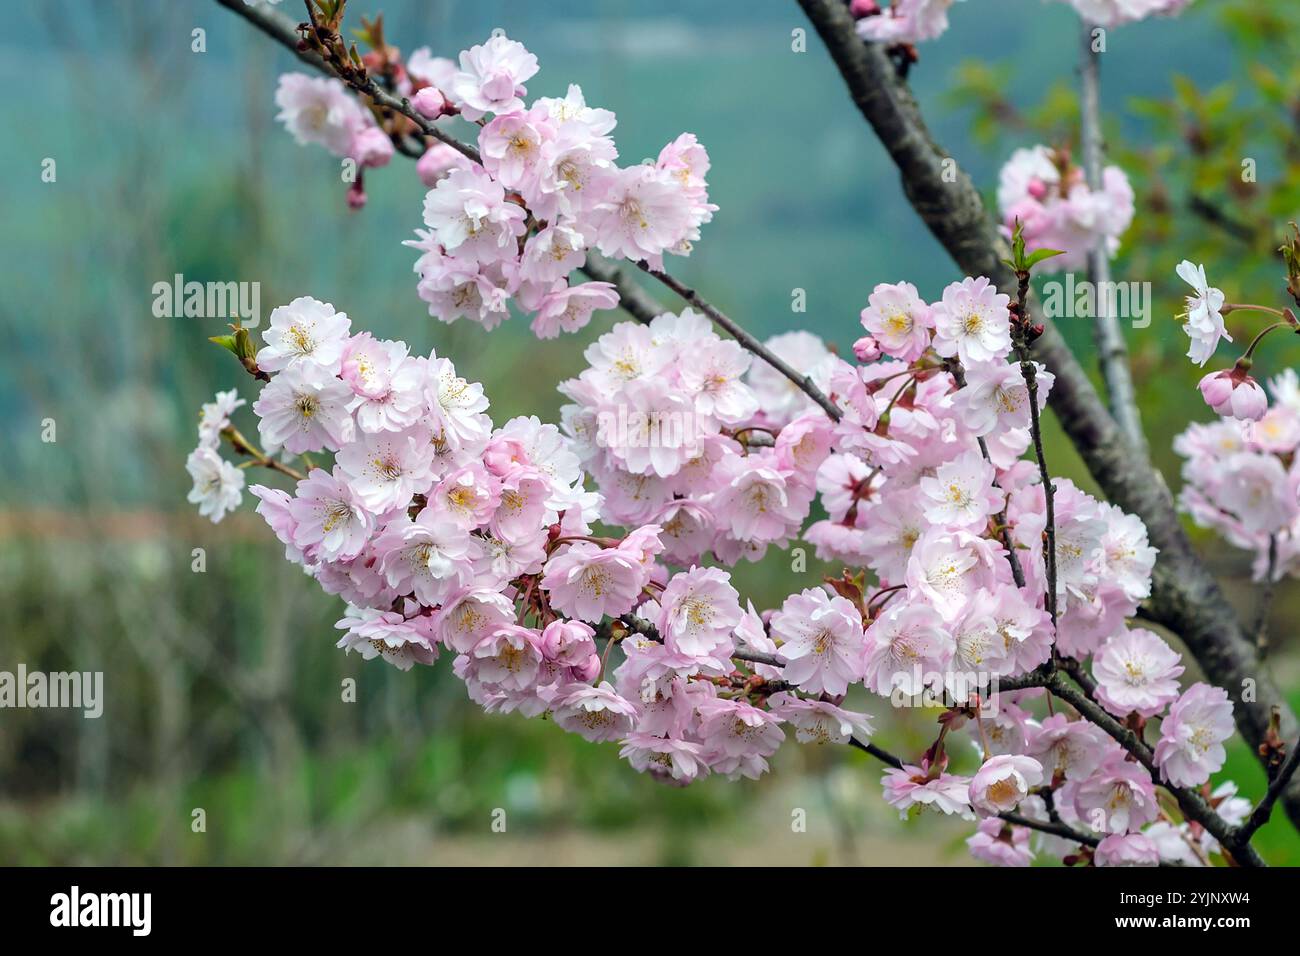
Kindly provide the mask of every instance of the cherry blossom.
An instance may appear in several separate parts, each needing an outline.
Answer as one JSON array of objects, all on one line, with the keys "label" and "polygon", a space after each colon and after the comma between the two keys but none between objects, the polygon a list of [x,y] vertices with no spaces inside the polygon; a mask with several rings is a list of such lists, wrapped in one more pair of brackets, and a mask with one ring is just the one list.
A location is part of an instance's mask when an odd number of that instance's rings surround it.
[{"label": "cherry blossom", "polygon": [[1161,725],[1161,733],[1155,749],[1155,760],[1164,779],[1180,786],[1199,786],[1223,765],[1225,758],[1223,742],[1233,734],[1233,706],[1225,690],[1203,683],[1195,683],[1170,706],[1168,715]]}]

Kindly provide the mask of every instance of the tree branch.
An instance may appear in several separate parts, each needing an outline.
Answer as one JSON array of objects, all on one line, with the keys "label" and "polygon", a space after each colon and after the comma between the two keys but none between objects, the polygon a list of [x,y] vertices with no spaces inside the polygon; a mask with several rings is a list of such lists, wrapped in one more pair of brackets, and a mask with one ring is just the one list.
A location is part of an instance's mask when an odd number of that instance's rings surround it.
[{"label": "tree branch", "polygon": [[725,329],[746,349],[760,357],[796,385],[825,411],[832,420],[839,421],[842,416],[840,409],[823,394],[809,376],[800,374],[746,330],[702,298],[696,292],[662,270],[652,268],[646,262],[639,262],[638,267],[665,285],[691,306],[706,314],[715,324]]},{"label": "tree branch", "polygon": [[[1146,456],[1133,452],[1058,330],[1046,321],[1044,334],[1035,341],[1035,354],[1057,376],[1048,402],[1095,480],[1114,504],[1144,520],[1151,543],[1161,551],[1153,577],[1153,593],[1148,610],[1152,618],[1179,635],[1211,681],[1227,690],[1234,701],[1237,726],[1254,748],[1264,741],[1274,705],[1280,709],[1284,734],[1295,736],[1297,718],[1259,662],[1253,643],[1219,586],[1195,553],[1184,531],[1168,487]],[[959,169],[955,182],[944,182],[946,153],[934,141],[906,84],[899,79],[883,50],[858,38],[847,6],[834,0],[798,0],[837,65],[853,100],[900,171],[904,192],[918,214],[966,275],[985,275],[1010,295],[1016,279],[1000,260],[1007,255],[1006,245],[970,178]],[[1300,824],[1300,787],[1294,777],[1281,798],[1292,821]],[[1253,687],[1253,700],[1243,700],[1243,689]]]},{"label": "tree branch", "polygon": [[[1101,291],[1110,287],[1110,264],[1106,236],[1099,236],[1088,256],[1089,278],[1096,292],[1097,314],[1095,318],[1094,333],[1099,363],[1110,401],[1111,412],[1124,436],[1136,450],[1145,456],[1148,452],[1139,412],[1124,339],[1117,316],[1110,309],[1113,299]],[[1099,193],[1103,187],[1103,149],[1100,102],[1100,56],[1093,42],[1094,25],[1084,20],[1081,24],[1081,138],[1085,171],[1089,189]]]},{"label": "tree branch", "polygon": [[1274,804],[1294,777],[1300,764],[1300,739],[1292,745],[1291,751],[1271,782],[1265,794],[1248,819],[1238,828],[1237,839],[1242,842],[1249,841],[1255,832],[1269,820]]},{"label": "tree branch", "polygon": [[[1111,737],[1159,782],[1160,773],[1152,751],[1135,731],[1120,722],[1082,691],[1068,684],[1058,670],[1041,669],[1023,677],[1000,681],[998,691],[1042,687],[1075,709],[1082,718],[1096,725]],[[1163,783],[1163,787],[1174,797],[1186,818],[1199,824],[1214,837],[1239,864],[1246,866],[1266,866],[1265,862],[1249,843],[1249,834],[1243,834],[1243,828],[1233,826],[1223,819],[1201,794],[1194,790]]]}]

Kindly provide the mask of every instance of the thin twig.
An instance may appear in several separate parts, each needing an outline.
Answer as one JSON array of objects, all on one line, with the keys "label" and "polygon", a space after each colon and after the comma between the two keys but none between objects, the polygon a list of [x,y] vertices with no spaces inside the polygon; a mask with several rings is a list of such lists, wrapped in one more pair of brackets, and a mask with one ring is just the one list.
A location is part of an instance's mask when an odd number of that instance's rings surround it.
[{"label": "thin twig", "polygon": [[[1097,312],[1094,329],[1100,367],[1110,401],[1111,411],[1122,433],[1139,453],[1147,454],[1146,441],[1142,427],[1124,339],[1117,317],[1109,307],[1113,300],[1105,291],[1111,288],[1109,253],[1105,234],[1099,236],[1087,255],[1089,278],[1096,292]],[[1093,41],[1094,25],[1084,20],[1081,26],[1081,134],[1085,172],[1089,188],[1095,193],[1103,189],[1103,149],[1100,102],[1100,55]]]},{"label": "thin twig", "polygon": [[1300,766],[1300,739],[1292,745],[1291,751],[1273,779],[1270,783],[1265,794],[1250,816],[1237,830],[1237,839],[1242,843],[1249,841],[1255,832],[1269,820],[1273,806]]},{"label": "thin twig", "polygon": [[1014,825],[1020,826],[1057,836],[1094,848],[1100,843],[1100,838],[1076,829],[1062,822],[1056,821],[1041,821],[1030,818],[1017,813],[1005,812],[997,815],[1003,820]]},{"label": "thin twig", "polygon": [[[1010,529],[1007,520],[1007,508],[1004,497],[1004,506],[994,517],[1000,538],[1006,551],[1013,578],[1018,588],[1024,588],[1026,581],[1010,533]],[[954,359],[949,362],[949,371],[960,390],[967,386],[964,369],[959,361]],[[991,458],[985,438],[980,436],[977,441],[983,459],[992,464]],[[995,476],[993,483],[995,487],[1001,488]]]},{"label": "thin twig", "polygon": [[746,330],[704,299],[694,290],[662,270],[654,268],[643,261],[636,264],[642,271],[658,280],[690,305],[704,313],[716,324],[733,336],[743,347],[761,358],[796,385],[827,413],[834,421],[839,421],[843,413],[816,385],[809,376],[800,374]]}]

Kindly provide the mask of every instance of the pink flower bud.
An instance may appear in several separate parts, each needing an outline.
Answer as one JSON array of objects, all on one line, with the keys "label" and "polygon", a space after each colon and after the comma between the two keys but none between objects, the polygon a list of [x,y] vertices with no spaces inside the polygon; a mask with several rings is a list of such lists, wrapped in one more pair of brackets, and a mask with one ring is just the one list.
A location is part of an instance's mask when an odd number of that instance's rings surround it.
[{"label": "pink flower bud", "polygon": [[856,341],[853,346],[853,351],[856,357],[860,362],[865,363],[872,362],[879,358],[881,353],[878,345],[874,338],[870,336],[864,336]]},{"label": "pink flower bud", "polygon": [[381,167],[387,164],[393,156],[394,148],[388,135],[377,127],[367,126],[354,135],[349,154],[363,167]]},{"label": "pink flower bud", "polygon": [[585,667],[591,657],[597,654],[591,627],[581,622],[558,620],[547,625],[541,635],[541,652],[546,659],[570,666]]},{"label": "pink flower bud", "polygon": [[504,475],[514,469],[517,465],[528,461],[527,453],[519,442],[510,439],[498,438],[491,441],[483,453],[482,462],[489,472],[498,476]]},{"label": "pink flower bud", "polygon": [[363,208],[367,201],[367,197],[360,178],[349,187],[347,194],[347,203],[350,209],[357,210]]},{"label": "pink flower bud", "polygon": [[870,16],[881,14],[881,9],[876,0],[851,0],[850,7],[850,14],[856,19],[861,19]]},{"label": "pink flower bud", "polygon": [[1237,366],[1230,370],[1209,373],[1201,379],[1198,386],[1205,401],[1218,415],[1242,420],[1255,421],[1263,417],[1268,407],[1266,394],[1256,381]]},{"label": "pink flower bud", "polygon": [[1031,179],[1027,186],[1027,192],[1034,198],[1041,201],[1048,195],[1049,190],[1047,185],[1040,179],[1036,177]]},{"label": "pink flower bud", "polygon": [[425,187],[432,188],[453,169],[468,167],[468,160],[454,148],[439,142],[426,150],[417,163],[416,171]]},{"label": "pink flower bud", "polygon": [[587,658],[583,664],[574,668],[574,676],[576,680],[583,682],[590,682],[601,672],[601,660],[598,654],[592,654]]},{"label": "pink flower bud", "polygon": [[416,110],[426,118],[435,119],[444,113],[446,102],[445,97],[435,88],[430,86],[421,89],[415,93],[412,102]]}]

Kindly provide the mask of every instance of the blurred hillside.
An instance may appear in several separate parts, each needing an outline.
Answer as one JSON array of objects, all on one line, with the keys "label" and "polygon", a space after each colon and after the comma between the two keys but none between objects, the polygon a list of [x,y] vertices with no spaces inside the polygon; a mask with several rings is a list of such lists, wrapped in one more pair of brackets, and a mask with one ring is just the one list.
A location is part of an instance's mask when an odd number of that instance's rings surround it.
[{"label": "blurred hillside", "polygon": [[[332,302],[366,328],[454,358],[463,375],[484,382],[497,422],[525,412],[557,418],[556,383],[582,368],[581,348],[608,327],[598,321],[579,336],[538,343],[518,319],[494,332],[431,321],[415,294],[411,252],[400,244],[420,222],[421,186],[404,159],[367,176],[368,207],[350,214],[330,155],[298,146],[274,123],[273,85],[293,58],[228,12],[205,0],[103,4],[52,1],[8,4],[0,47],[0,80],[11,93],[0,107],[0,262],[4,263],[0,361],[0,668],[103,670],[109,702],[100,721],[61,711],[0,711],[0,863],[412,863],[505,862],[966,863],[963,826],[905,825],[878,799],[880,768],[861,753],[786,746],[765,781],[665,789],[620,764],[615,746],[593,747],[544,722],[482,715],[443,665],[402,674],[333,649],[340,606],[290,565],[251,509],[214,528],[191,513],[184,464],[200,403],[232,385],[251,402],[250,380],[206,338],[223,331],[218,321],[154,318],[152,284],[170,279],[260,281],[262,312],[304,293]],[[353,16],[383,10],[392,42],[451,55],[503,27],[537,54],[543,67],[529,95],[559,95],[577,81],[591,103],[616,110],[624,160],[650,155],[683,130],[695,131],[712,155],[711,198],[722,208],[679,274],[758,334],[808,327],[845,350],[860,333],[858,313],[876,282],[910,279],[930,298],[957,275],[901,195],[893,167],[856,112],[815,35],[802,55],[790,52],[791,30],[808,27],[793,0],[492,2],[488,0],[352,0]],[[950,95],[967,59],[1004,67],[1003,95],[1027,104],[1055,81],[1073,85],[1077,23],[1068,6],[1036,0],[974,0],[954,7],[950,33],[924,50],[912,79],[940,140],[990,193],[1006,155],[1036,141],[1026,129],[986,141]],[[1249,72],[1250,55],[1224,55],[1220,17],[1232,4],[1201,0],[1188,16],[1115,30],[1105,62],[1104,105],[1119,140],[1139,144],[1157,135],[1130,102],[1171,96],[1176,71],[1207,87]],[[1182,306],[1172,272],[1196,226],[1181,222],[1162,247],[1121,255],[1114,275],[1156,283],[1155,322],[1129,336],[1158,460],[1177,487],[1171,440],[1191,416],[1205,421],[1174,315]],[[1279,683],[1299,689],[1294,586],[1283,588],[1273,622]],[[761,607],[793,587],[787,556],[777,552],[737,572]],[[881,737],[908,754],[926,745],[929,719],[882,714]],[[1253,600],[1243,557],[1205,542],[1243,607]],[[1300,863],[1300,843],[1282,826],[1261,835],[1264,854]],[[1089,485],[1078,461],[1054,431],[1047,451],[1056,471]],[[1239,745],[1229,769],[1249,795],[1262,791],[1262,773]],[[1090,366],[1091,332],[1082,319],[1064,329]],[[793,289],[807,289],[808,313],[790,312]],[[496,807],[509,813],[506,835],[489,830]],[[808,834],[790,831],[793,810],[807,811]],[[192,548],[206,549],[206,573],[191,572]],[[358,680],[356,703],[340,699],[345,677]],[[206,53],[190,52],[193,29],[206,30]],[[193,809],[206,810],[207,832],[191,832]],[[44,159],[56,160],[57,181],[41,182]],[[57,442],[41,441],[43,420],[56,421]]]}]

